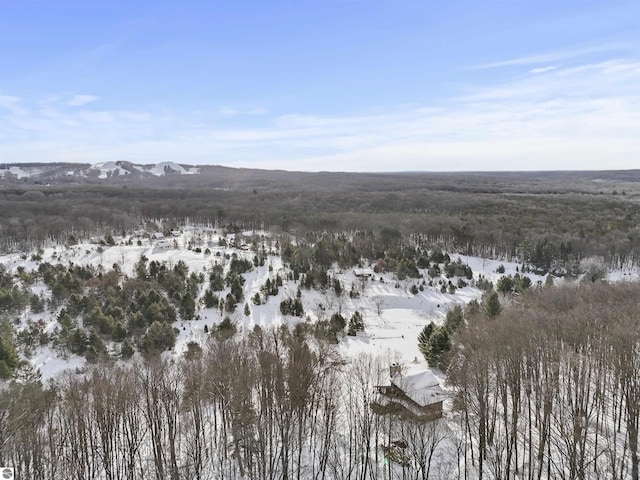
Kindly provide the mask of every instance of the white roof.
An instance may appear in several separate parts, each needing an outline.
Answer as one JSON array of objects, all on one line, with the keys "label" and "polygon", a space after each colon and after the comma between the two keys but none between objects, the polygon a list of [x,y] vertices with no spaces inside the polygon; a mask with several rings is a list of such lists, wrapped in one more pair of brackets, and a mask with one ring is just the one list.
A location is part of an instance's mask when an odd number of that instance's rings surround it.
[{"label": "white roof", "polygon": [[372,269],[368,268],[355,268],[354,271],[355,275],[358,276],[372,276],[374,272],[373,271]]},{"label": "white roof", "polygon": [[391,379],[391,383],[402,390],[409,398],[421,406],[425,406],[445,400],[446,394],[442,389],[438,380],[431,371],[427,370],[422,372],[410,375],[396,375]]}]

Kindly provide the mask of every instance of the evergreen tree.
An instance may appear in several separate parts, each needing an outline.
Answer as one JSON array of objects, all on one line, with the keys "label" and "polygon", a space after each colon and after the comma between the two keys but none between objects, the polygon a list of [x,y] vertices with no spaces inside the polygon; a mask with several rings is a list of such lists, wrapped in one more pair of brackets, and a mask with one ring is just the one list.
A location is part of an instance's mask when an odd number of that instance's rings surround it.
[{"label": "evergreen tree", "polygon": [[126,339],[127,332],[125,327],[122,321],[120,321],[115,324],[113,331],[111,335],[112,339],[117,342],[121,342]]},{"label": "evergreen tree", "polygon": [[149,328],[141,343],[141,348],[144,353],[148,355],[154,355],[170,349],[174,347],[176,338],[176,331],[171,325],[165,322],[161,322],[155,321]]},{"label": "evergreen tree", "polygon": [[215,308],[217,307],[219,303],[219,299],[217,295],[215,295],[211,289],[207,289],[204,294],[202,300],[203,305],[204,304],[205,308]]},{"label": "evergreen tree", "polygon": [[187,349],[183,355],[186,360],[194,360],[202,357],[203,352],[202,347],[198,343],[194,341],[187,342]]},{"label": "evergreen tree", "polygon": [[255,292],[257,293],[252,297],[252,301],[254,304],[255,305],[261,305],[262,301],[261,300],[260,294],[259,292]]},{"label": "evergreen tree", "polygon": [[129,359],[135,352],[134,346],[133,345],[130,339],[126,338],[121,345],[120,354],[123,359]]},{"label": "evergreen tree", "polygon": [[342,332],[346,326],[346,320],[340,313],[336,313],[332,315],[329,323],[332,331],[337,334]]},{"label": "evergreen tree", "polygon": [[430,366],[445,368],[444,355],[451,349],[452,341],[452,332],[448,329],[446,325],[438,326],[431,322],[422,330],[418,337],[418,343],[419,349],[423,356]]},{"label": "evergreen tree", "polygon": [[211,332],[213,336],[219,340],[226,340],[230,338],[235,335],[237,331],[237,327],[232,321],[230,317],[226,316],[223,320],[217,327],[213,328]]},{"label": "evergreen tree", "polygon": [[0,379],[8,379],[12,377],[19,364],[19,360],[12,337],[13,337],[11,327],[7,325],[3,325],[0,334]]},{"label": "evergreen tree", "polygon": [[349,322],[348,333],[349,336],[355,336],[358,331],[364,331],[365,327],[364,321],[360,312],[356,311],[352,316]]},{"label": "evergreen tree", "polygon": [[143,280],[147,278],[148,274],[147,267],[147,263],[148,259],[145,255],[141,255],[138,260],[138,261],[135,265],[134,269],[136,273],[137,278],[141,280]]},{"label": "evergreen tree", "polygon": [[282,315],[289,315],[301,317],[304,315],[304,310],[302,302],[299,298],[293,299],[289,298],[284,300],[280,304],[280,311]]},{"label": "evergreen tree", "polygon": [[435,323],[431,322],[425,326],[418,336],[418,346],[420,351],[426,360],[429,353],[429,342],[435,328],[436,328]]},{"label": "evergreen tree", "polygon": [[492,319],[496,317],[501,313],[502,309],[498,294],[497,292],[490,292],[485,298],[482,304],[482,310],[484,314],[487,318]]},{"label": "evergreen tree", "polygon": [[444,326],[440,326],[435,329],[429,339],[428,348],[428,353],[426,359],[430,366],[437,366],[444,369],[446,365],[444,359],[445,354],[450,351],[452,343],[451,339],[452,333]]},{"label": "evergreen tree", "polygon": [[191,293],[187,292],[181,299],[180,306],[179,310],[181,318],[186,320],[190,320],[194,318],[195,312],[195,300]]},{"label": "evergreen tree", "polygon": [[71,333],[68,339],[68,347],[71,352],[77,355],[84,355],[87,347],[87,337],[84,331],[80,328],[75,328]]},{"label": "evergreen tree", "polygon": [[463,311],[462,307],[460,305],[456,305],[447,312],[444,325],[449,331],[454,332],[458,329],[464,318]]}]

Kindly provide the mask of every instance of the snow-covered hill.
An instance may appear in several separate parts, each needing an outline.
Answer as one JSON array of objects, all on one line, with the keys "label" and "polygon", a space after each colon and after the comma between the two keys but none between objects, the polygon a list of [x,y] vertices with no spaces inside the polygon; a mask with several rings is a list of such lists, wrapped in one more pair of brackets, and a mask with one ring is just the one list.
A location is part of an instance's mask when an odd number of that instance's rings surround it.
[{"label": "snow-covered hill", "polygon": [[186,168],[182,166],[172,162],[162,162],[157,164],[150,167],[148,166],[142,166],[140,171],[152,173],[152,174],[157,176],[161,176],[169,174],[190,175],[199,173],[199,169],[195,167]]},{"label": "snow-covered hill", "polygon": [[[331,288],[324,291],[300,289],[305,314],[302,319],[280,313],[280,301],[297,296],[299,283],[285,278],[289,272],[278,255],[271,251],[263,264],[244,274],[244,296],[250,307],[250,313],[244,316],[241,303],[232,318],[241,333],[250,331],[257,325],[266,328],[303,321],[314,322],[329,318],[333,312],[339,312],[348,320],[357,310],[364,317],[365,331],[355,337],[344,337],[337,347],[346,357],[362,352],[382,354],[402,362],[426,365],[418,349],[417,335],[430,321],[440,325],[452,305],[464,305],[481,296],[482,291],[474,286],[480,275],[494,282],[503,275],[517,273],[518,264],[454,255],[452,261],[459,259],[473,269],[473,278],[468,286],[444,293],[438,279],[430,285],[423,281],[414,279],[397,280],[392,273],[376,274],[366,279],[358,278],[354,269],[342,271],[336,267],[329,272],[330,276],[340,281],[346,291],[339,298]],[[35,270],[40,263],[90,265],[108,271],[116,263],[124,274],[134,277],[134,266],[141,256],[160,264],[175,265],[182,260],[191,272],[207,274],[214,264],[223,264],[227,273],[231,254],[252,261],[256,253],[245,249],[218,245],[221,234],[210,228],[186,228],[161,243],[141,235],[116,239],[116,246],[84,243],[68,247],[59,245],[45,249],[39,262],[29,255],[7,255],[0,257],[0,262],[12,273]],[[198,302],[199,306],[194,320],[179,320],[173,325],[180,330],[172,355],[181,356],[190,341],[206,342],[205,325],[209,328],[221,322],[224,316],[217,308],[207,309]],[[74,369],[84,364],[84,358],[60,354],[48,346],[37,347],[28,361],[42,372],[43,379],[49,378],[68,368]],[[30,322],[41,321],[46,324],[45,331],[53,333],[57,327],[59,308],[39,314],[23,313],[21,327],[25,329]],[[277,295],[257,306],[250,302],[269,278],[272,282],[277,274],[285,279]],[[41,281],[31,287],[34,292],[49,297],[50,293]],[[266,241],[268,233],[247,232],[246,237],[256,235]],[[542,277],[529,274],[533,284],[544,281]],[[352,299],[347,292],[353,287],[359,294]],[[200,299],[209,285],[206,281],[200,290]],[[500,265],[505,266],[503,274],[495,273]],[[411,288],[420,285],[418,293]]]},{"label": "snow-covered hill", "polygon": [[132,173],[130,170],[126,169],[122,166],[122,162],[106,162],[92,166],[91,169],[99,171],[99,178],[108,178],[109,176],[120,175],[124,175]]},{"label": "snow-covered hill", "polygon": [[91,169],[100,171],[99,178],[107,178],[111,176],[137,174],[151,174],[155,176],[176,175],[191,175],[199,173],[199,169],[195,167],[186,167],[173,162],[162,162],[157,164],[147,165],[141,165],[123,161],[107,162],[94,165]]},{"label": "snow-covered hill", "polygon": [[[177,299],[162,286],[168,278],[174,293],[182,291],[173,280],[180,278],[192,280],[198,289],[195,315],[177,319],[173,324],[178,336],[173,348],[161,354],[173,360],[198,350],[194,343],[204,345],[226,316],[231,319],[240,337],[255,329],[300,324],[316,327],[339,312],[346,320],[360,313],[365,327],[354,336],[338,334],[336,347],[327,344],[328,358],[341,374],[330,379],[342,384],[340,400],[346,406],[343,410],[329,401],[330,411],[342,412],[331,434],[341,439],[336,443],[351,452],[350,441],[370,434],[374,451],[380,445],[380,462],[372,463],[373,471],[390,471],[385,459],[390,459],[397,475],[388,478],[404,478],[405,463],[384,446],[397,435],[410,430],[383,430],[385,434],[356,432],[350,421],[371,407],[376,385],[384,385],[390,364],[402,363],[404,379],[425,374],[448,394],[454,391],[440,371],[430,370],[418,349],[417,336],[430,321],[440,326],[453,306],[467,304],[481,295],[480,285],[488,280],[495,284],[505,275],[528,277],[534,287],[547,280],[514,263],[429,251],[430,270],[418,269],[419,278],[400,279],[391,272],[374,273],[371,264],[349,269],[330,268],[323,287],[313,288],[299,276],[284,263],[268,232],[243,232],[242,239],[204,226],[154,232],[142,230],[116,238],[110,236],[69,246],[54,245],[40,251],[0,256],[3,286],[14,283],[16,295],[28,290],[31,296],[21,314],[13,318],[22,355],[45,382],[66,372],[68,376],[60,383],[77,381],[101,385],[88,375],[102,375],[101,364],[91,369],[84,357],[68,353],[73,347],[71,329],[80,332],[87,326],[92,334],[80,337],[89,346],[103,329],[100,318],[112,315],[120,319],[127,317],[128,335],[140,335],[137,329],[153,330],[154,326],[167,324],[158,299]],[[473,462],[465,461],[474,447],[463,443],[474,427],[463,428],[462,418],[453,408],[453,394],[444,398],[443,421],[413,424],[419,430],[418,443],[429,437],[435,441],[428,462],[438,473],[440,466],[451,465],[468,470],[468,478],[482,478]],[[614,417],[608,412],[598,433],[618,451],[627,452],[626,433],[610,437],[607,431],[616,431]],[[242,276],[242,300],[235,311],[228,310],[228,293],[233,292],[234,274]],[[281,302],[293,298],[301,300],[305,314],[301,317],[283,314]],[[162,318],[150,325],[145,316],[152,292]],[[640,271],[628,269],[621,272],[609,272],[608,279],[616,281],[639,279]],[[529,419],[529,442],[539,442],[530,411],[518,418],[523,429]],[[65,301],[51,302],[57,287],[79,289],[82,294],[68,293]],[[205,308],[203,304],[209,290],[225,300],[215,308]],[[111,338],[104,343],[113,357],[120,357],[121,345]],[[553,444],[550,458],[569,458],[560,444]],[[117,360],[127,366],[115,375],[145,364],[134,360]],[[610,478],[609,470],[605,467],[588,478]],[[445,468],[432,478],[451,479],[450,469]],[[219,375],[226,368],[216,363],[209,378]],[[501,301],[525,302],[528,297],[508,297]],[[265,288],[267,282],[278,285],[277,292]],[[207,352],[226,345],[213,342]],[[146,462],[152,455],[150,449],[140,457]],[[341,471],[326,478],[346,478]],[[138,314],[145,325],[131,321]],[[250,350],[241,350],[234,364]],[[216,472],[201,478],[222,478]],[[241,274],[231,268],[243,263]],[[50,281],[57,269],[60,281]],[[169,362],[165,365],[183,365],[191,362]],[[92,303],[93,313],[81,306]],[[221,283],[211,290],[217,275]],[[252,340],[265,338],[257,331]],[[320,389],[333,388],[319,381]],[[35,309],[39,298],[45,306]],[[480,363],[478,368],[483,371],[488,364]],[[64,324],[67,335],[58,332]],[[145,340],[136,343],[142,351]],[[127,313],[113,301],[125,305]],[[498,434],[504,426],[496,422]],[[493,386],[490,396],[501,388]],[[314,342],[312,348],[326,348]],[[333,400],[334,390],[325,398]],[[506,478],[500,474],[486,478]],[[181,311],[183,298],[177,298]],[[438,432],[428,429],[437,424]],[[234,348],[244,343],[227,344]],[[291,244],[282,250],[291,252]],[[460,351],[470,355],[472,349]],[[299,478],[315,478],[310,474]],[[496,319],[485,325],[495,325]],[[7,305],[7,294],[2,300]]]},{"label": "snow-covered hill", "polygon": [[13,166],[0,166],[0,178],[4,178],[6,176],[14,176],[19,179],[28,178],[42,174],[43,170],[39,168],[27,167],[22,167],[18,165]]},{"label": "snow-covered hill", "polygon": [[183,165],[173,162],[163,162],[156,164],[136,164],[126,161],[109,161],[92,165],[80,164],[0,164],[0,180],[19,179],[36,179],[49,180],[59,178],[71,178],[69,177],[106,179],[126,176],[143,177],[147,175],[159,176],[172,175],[194,175],[200,173],[200,169],[196,167]]}]

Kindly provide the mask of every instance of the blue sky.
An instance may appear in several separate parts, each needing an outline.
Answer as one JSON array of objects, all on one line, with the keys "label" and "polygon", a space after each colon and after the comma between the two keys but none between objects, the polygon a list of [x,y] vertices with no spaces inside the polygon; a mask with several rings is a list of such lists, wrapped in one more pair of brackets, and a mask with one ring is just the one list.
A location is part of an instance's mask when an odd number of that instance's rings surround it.
[{"label": "blue sky", "polygon": [[639,168],[640,155],[640,2],[583,0],[419,1],[300,0],[296,1],[58,1],[0,0],[0,163],[66,161],[95,163],[122,159],[145,164],[166,161],[289,170],[372,171],[426,170],[431,171],[596,169]]}]

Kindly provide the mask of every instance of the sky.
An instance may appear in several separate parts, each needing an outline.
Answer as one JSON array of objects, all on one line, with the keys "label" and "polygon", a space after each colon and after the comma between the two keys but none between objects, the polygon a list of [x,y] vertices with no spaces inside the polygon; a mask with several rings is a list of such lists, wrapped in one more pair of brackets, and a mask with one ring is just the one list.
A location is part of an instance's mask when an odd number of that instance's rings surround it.
[{"label": "sky", "polygon": [[174,1],[110,0],[0,0],[0,163],[53,162],[95,163],[122,160],[146,164],[168,161],[191,165],[210,164],[238,167],[314,171],[430,171],[591,170],[640,168],[640,1],[570,0],[289,0],[192,0]]}]

